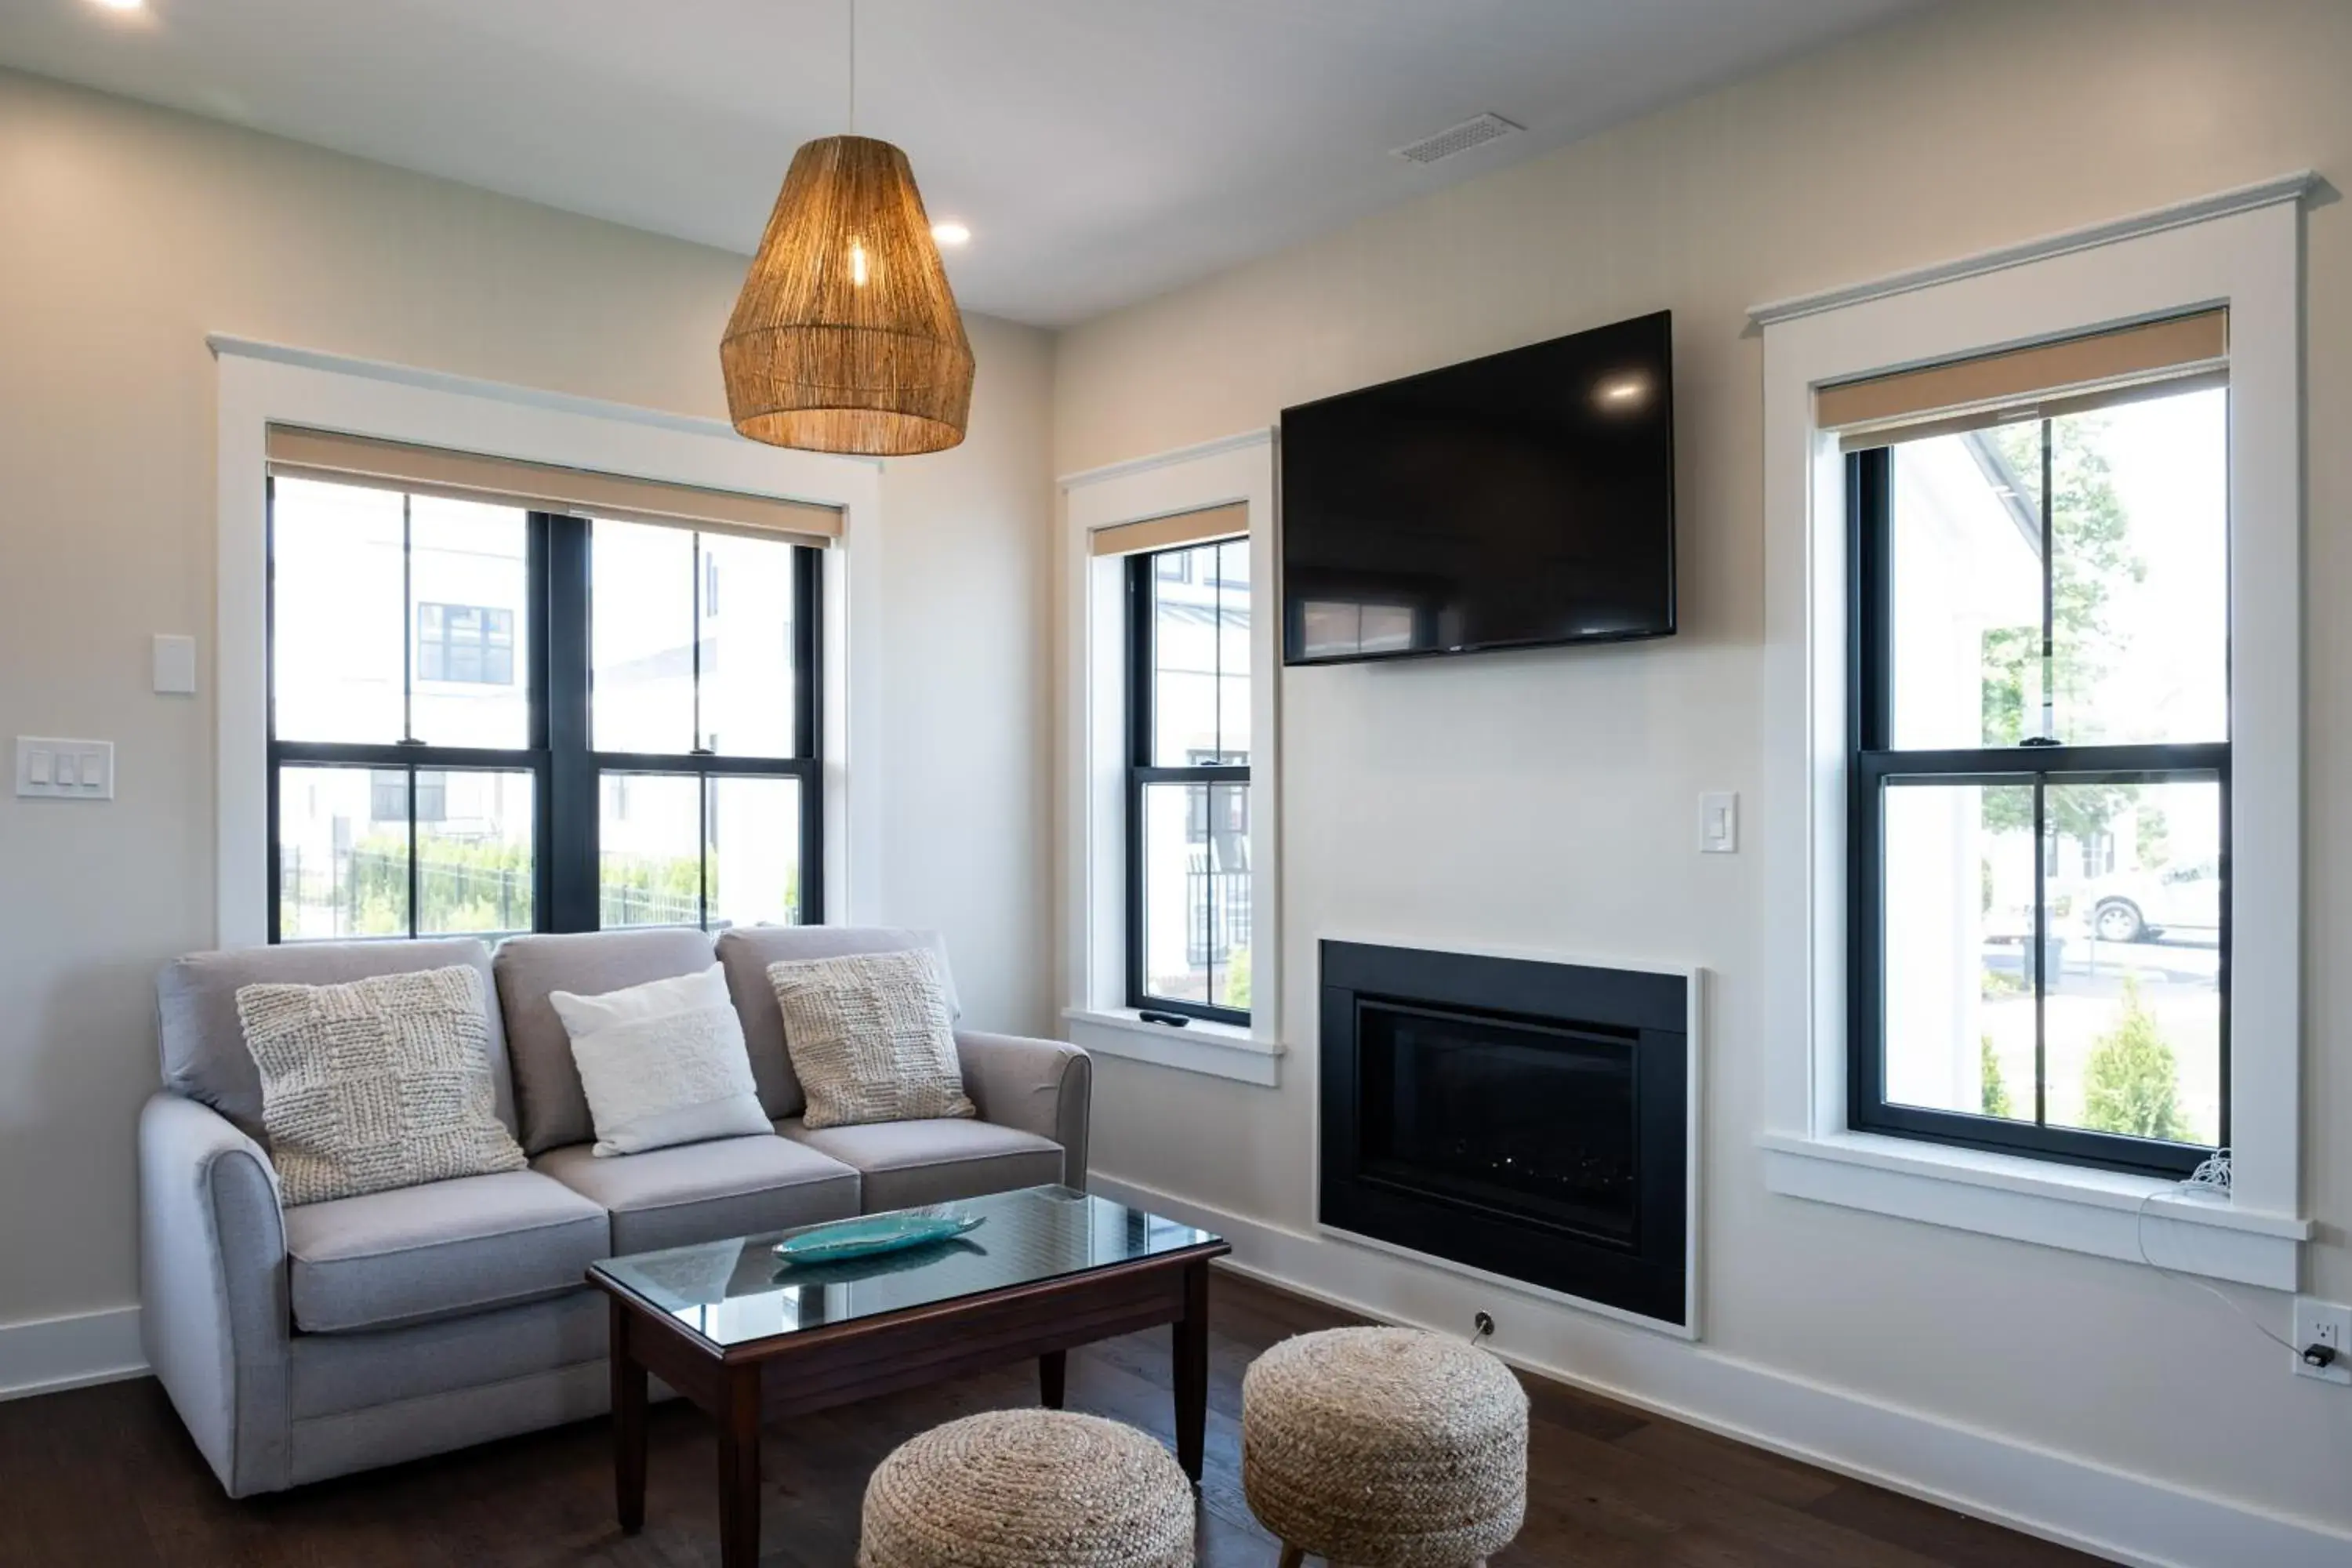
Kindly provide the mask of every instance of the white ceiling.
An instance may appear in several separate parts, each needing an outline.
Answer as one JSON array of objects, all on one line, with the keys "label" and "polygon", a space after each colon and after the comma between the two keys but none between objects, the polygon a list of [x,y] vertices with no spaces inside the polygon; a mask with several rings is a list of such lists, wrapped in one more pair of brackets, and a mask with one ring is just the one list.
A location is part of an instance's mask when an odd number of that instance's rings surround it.
[{"label": "white ceiling", "polygon": [[[859,0],[857,130],[900,142],[912,158],[932,216],[965,221],[975,237],[949,265],[966,308],[1041,324],[1064,324],[1157,292],[1427,190],[1538,153],[1929,0]],[[0,6],[0,61],[606,219],[749,253],[795,145],[845,127],[849,0],[150,0],[147,15],[121,19],[90,0],[5,0]],[[1388,151],[1487,110],[1526,125],[1527,132],[1420,169]]]}]

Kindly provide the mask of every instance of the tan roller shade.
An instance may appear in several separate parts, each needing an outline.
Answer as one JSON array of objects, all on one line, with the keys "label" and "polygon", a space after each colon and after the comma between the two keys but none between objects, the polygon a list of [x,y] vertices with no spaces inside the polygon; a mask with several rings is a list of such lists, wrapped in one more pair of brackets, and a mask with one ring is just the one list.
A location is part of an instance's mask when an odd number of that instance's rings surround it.
[{"label": "tan roller shade", "polygon": [[1843,433],[1848,448],[1955,432],[2028,417],[2045,417],[2185,389],[2184,384],[2227,384],[2227,310],[2211,310],[1822,388],[1816,395],[1817,426]]},{"label": "tan roller shade", "polygon": [[1247,507],[1243,503],[1231,504],[1118,525],[1095,531],[1092,535],[1092,553],[1097,556],[1125,555],[1194,544],[1246,535],[1248,530]]},{"label": "tan roller shade", "polygon": [[787,538],[821,546],[842,533],[840,510],[814,504],[273,425],[267,434],[270,474],[401,489],[406,492],[625,521]]}]

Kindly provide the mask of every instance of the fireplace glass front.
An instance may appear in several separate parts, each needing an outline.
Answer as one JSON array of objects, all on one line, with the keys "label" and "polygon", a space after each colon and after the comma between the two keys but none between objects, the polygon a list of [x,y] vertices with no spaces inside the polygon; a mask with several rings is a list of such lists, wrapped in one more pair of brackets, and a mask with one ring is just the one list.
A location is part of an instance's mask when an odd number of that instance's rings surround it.
[{"label": "fireplace glass front", "polygon": [[1570,1231],[1589,1238],[1631,1247],[1639,1228],[1635,1042],[1579,1029],[1366,999],[1359,1015],[1360,1169],[1364,1179]]}]

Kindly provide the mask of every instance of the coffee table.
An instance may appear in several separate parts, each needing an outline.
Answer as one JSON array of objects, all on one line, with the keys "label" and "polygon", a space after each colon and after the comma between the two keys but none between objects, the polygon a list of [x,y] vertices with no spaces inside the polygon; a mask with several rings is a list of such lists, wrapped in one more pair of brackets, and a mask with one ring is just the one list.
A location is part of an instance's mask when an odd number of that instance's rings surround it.
[{"label": "coffee table", "polygon": [[609,1259],[591,1266],[588,1281],[608,1292],[616,1499],[622,1530],[635,1533],[645,1522],[647,1374],[656,1375],[718,1421],[721,1559],[727,1568],[751,1568],[759,1552],[761,1420],[809,1412],[1036,1356],[1043,1404],[1061,1408],[1069,1348],[1162,1324],[1174,1324],[1174,1408],[1178,1461],[1195,1483],[1201,1479],[1206,1418],[1208,1262],[1232,1249],[1218,1236],[1063,1186],[1039,1186],[942,1205],[982,1221],[964,1236],[916,1249],[823,1265],[782,1264],[771,1250],[785,1231]]}]

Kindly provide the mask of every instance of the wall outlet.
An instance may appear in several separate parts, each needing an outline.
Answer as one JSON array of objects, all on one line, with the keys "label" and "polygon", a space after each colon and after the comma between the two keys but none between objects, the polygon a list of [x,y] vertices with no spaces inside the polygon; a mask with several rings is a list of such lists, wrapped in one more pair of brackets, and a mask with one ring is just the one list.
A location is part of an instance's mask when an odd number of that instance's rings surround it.
[{"label": "wall outlet", "polygon": [[2299,1349],[2315,1344],[2334,1349],[2337,1359],[2325,1368],[2313,1366],[2298,1354],[2294,1367],[2297,1374],[2344,1385],[2352,1385],[2352,1306],[2298,1297],[2294,1301],[2293,1343]]}]

